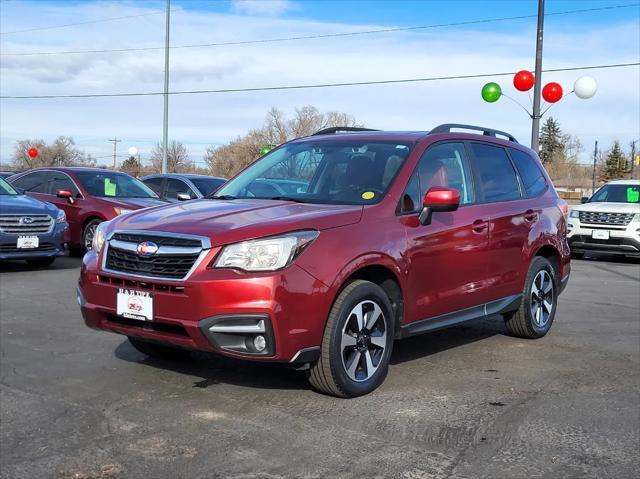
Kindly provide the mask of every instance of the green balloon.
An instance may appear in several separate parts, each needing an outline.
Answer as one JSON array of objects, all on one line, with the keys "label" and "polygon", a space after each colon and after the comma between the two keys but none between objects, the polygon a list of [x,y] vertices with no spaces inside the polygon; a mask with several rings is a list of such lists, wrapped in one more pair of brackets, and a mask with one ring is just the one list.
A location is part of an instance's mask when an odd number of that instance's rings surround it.
[{"label": "green balloon", "polygon": [[496,82],[491,82],[484,85],[481,92],[483,98],[486,102],[491,103],[495,102],[501,97],[502,93],[501,88]]},{"label": "green balloon", "polygon": [[262,147],[259,151],[260,156],[262,156],[268,153],[271,149],[270,147]]}]

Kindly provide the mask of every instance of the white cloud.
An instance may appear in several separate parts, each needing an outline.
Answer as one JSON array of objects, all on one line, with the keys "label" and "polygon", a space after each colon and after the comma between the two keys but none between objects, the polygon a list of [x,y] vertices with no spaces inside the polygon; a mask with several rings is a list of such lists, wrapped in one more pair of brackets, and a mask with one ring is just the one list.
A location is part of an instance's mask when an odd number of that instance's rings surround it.
[{"label": "white cloud", "polygon": [[[171,53],[171,90],[219,89],[410,78],[517,70],[533,66],[534,24],[522,22],[520,30],[511,32],[497,26],[495,32],[451,28],[414,32],[220,47],[173,49]],[[172,96],[170,100],[170,137],[186,142],[193,157],[199,159],[207,145],[225,142],[262,123],[266,111],[274,105],[290,113],[295,107],[311,103],[323,110],[341,110],[352,114],[372,128],[425,130],[444,122],[475,123],[509,131],[528,144],[531,122],[525,113],[505,99],[491,105],[483,103],[478,91],[489,78],[371,86],[262,92]],[[61,134],[73,136],[79,145],[96,156],[109,155],[113,136],[123,137],[122,152],[135,143],[144,158],[162,133],[162,97],[0,101],[0,155],[3,161],[10,155],[16,138],[53,138]],[[3,95],[30,95],[161,91],[163,79],[163,50],[145,52],[21,57],[0,56],[0,89]],[[568,90],[579,75],[590,74],[599,81],[598,94],[585,102],[571,95],[551,109],[565,131],[579,136],[588,151],[596,138],[606,147],[615,138],[625,141],[639,137],[640,68],[633,68],[545,74],[543,81],[558,81]],[[172,17],[172,45],[219,42],[368,30],[381,26],[337,24],[295,19],[272,18],[267,22],[256,16],[177,11]],[[639,61],[638,42],[640,26],[635,21],[586,29],[564,25],[559,17],[546,23],[544,68],[549,68]],[[7,36],[2,43],[2,52],[141,47],[163,45],[162,15],[124,21]],[[109,4],[70,7],[48,4],[46,14],[51,24],[117,15]],[[17,29],[29,8],[19,4],[11,9],[3,6],[3,30]],[[528,104],[528,96],[514,91],[509,77],[498,77],[505,92]],[[144,13],[144,9],[120,7],[118,15]]]},{"label": "white cloud", "polygon": [[297,5],[290,0],[232,0],[232,8],[234,12],[242,14],[258,16],[267,16],[274,17],[279,16],[289,11],[297,9]]}]

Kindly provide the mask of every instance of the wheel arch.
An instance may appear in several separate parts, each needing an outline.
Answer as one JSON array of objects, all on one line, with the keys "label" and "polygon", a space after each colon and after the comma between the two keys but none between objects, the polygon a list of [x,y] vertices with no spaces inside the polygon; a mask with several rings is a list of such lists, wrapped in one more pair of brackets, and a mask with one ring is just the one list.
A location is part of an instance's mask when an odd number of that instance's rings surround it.
[{"label": "wheel arch", "polygon": [[562,278],[560,277],[561,273],[561,255],[559,250],[553,245],[549,244],[545,244],[537,249],[533,257],[538,257],[538,256],[546,258],[552,265],[556,274],[556,282],[559,283]]}]

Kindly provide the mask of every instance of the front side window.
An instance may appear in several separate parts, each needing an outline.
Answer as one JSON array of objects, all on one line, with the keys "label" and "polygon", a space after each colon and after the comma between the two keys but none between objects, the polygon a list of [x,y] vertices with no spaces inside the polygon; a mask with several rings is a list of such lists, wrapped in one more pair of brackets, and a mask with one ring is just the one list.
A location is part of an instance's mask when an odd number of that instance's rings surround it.
[{"label": "front side window", "polygon": [[546,181],[536,161],[529,155],[519,150],[514,149],[510,149],[511,156],[519,173],[525,190],[529,198],[537,197],[545,191],[547,187]]},{"label": "front side window", "polygon": [[170,178],[167,179],[167,183],[165,191],[165,195],[167,198],[177,200],[179,194],[187,194],[192,199],[197,197],[197,196],[186,183],[181,180]]},{"label": "front side window", "polygon": [[427,150],[421,158],[418,169],[421,198],[425,195],[428,190],[433,187],[446,187],[455,189],[460,192],[460,204],[468,204],[474,202],[474,192],[472,184],[470,171],[467,162],[463,143],[438,143]]},{"label": "front side window", "polygon": [[622,184],[608,184],[599,189],[591,198],[588,203],[600,202],[631,203],[640,204],[640,185]]},{"label": "front side window", "polygon": [[11,182],[14,186],[21,188],[27,192],[41,193],[45,193],[48,179],[48,173],[44,171],[39,171],[27,174]]},{"label": "front side window", "polygon": [[412,149],[413,144],[384,141],[363,141],[357,139],[357,134],[352,137],[332,140],[314,141],[310,140],[284,145],[263,157],[217,191],[215,197],[242,198],[281,199],[302,202],[336,204],[369,204],[376,203],[382,199]]},{"label": "front side window", "polygon": [[158,196],[140,181],[128,175],[122,173],[102,171],[84,171],[75,173],[76,177],[82,184],[87,191],[89,195],[99,197],[117,197],[140,198],[155,198]]},{"label": "front side window", "polygon": [[142,180],[144,184],[152,190],[157,194],[160,195],[161,193],[162,188],[163,178],[159,177],[161,178],[151,178]]},{"label": "front side window", "polygon": [[78,193],[78,191],[72,180],[66,175],[63,173],[56,172],[51,174],[49,181],[48,194],[56,195],[58,190],[66,190],[71,192],[75,197]]},{"label": "front side window", "polygon": [[475,166],[479,176],[480,184],[483,194],[483,198],[485,202],[499,202],[520,199],[520,193],[517,177],[510,160],[505,150],[501,147],[486,144],[472,143],[471,148],[473,152],[475,161]]},{"label": "front side window", "polygon": [[11,196],[18,195],[17,191],[7,182],[3,179],[5,178],[0,178],[0,195],[7,196]]}]

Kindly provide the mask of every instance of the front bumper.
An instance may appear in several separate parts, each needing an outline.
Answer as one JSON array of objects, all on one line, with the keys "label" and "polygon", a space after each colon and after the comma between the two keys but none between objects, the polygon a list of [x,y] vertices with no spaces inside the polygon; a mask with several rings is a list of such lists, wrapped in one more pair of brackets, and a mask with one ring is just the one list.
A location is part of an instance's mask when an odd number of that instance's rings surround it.
[{"label": "front bumper", "polygon": [[20,260],[63,256],[68,253],[69,229],[67,223],[61,223],[55,225],[51,233],[34,235],[39,237],[39,247],[32,249],[17,249],[17,243],[18,235],[12,234],[0,233],[0,260]]},{"label": "front bumper", "polygon": [[[331,306],[325,285],[294,264],[279,272],[264,274],[246,274],[231,270],[216,270],[205,267],[210,259],[204,260],[185,282],[160,280],[138,279],[127,276],[103,272],[98,268],[99,258],[93,251],[84,256],[78,287],[78,302],[86,325],[93,328],[190,349],[215,352],[233,357],[263,361],[288,362],[309,357],[309,350],[314,351],[321,343],[326,319]],[[120,288],[150,292],[153,296],[154,320],[149,321],[121,318],[116,313],[116,297]],[[251,345],[257,335],[262,335],[266,341],[266,348],[259,352]]]},{"label": "front bumper", "polygon": [[[597,251],[615,254],[621,254],[629,256],[640,257],[640,221],[632,220],[627,226],[619,226],[593,225],[583,224],[576,218],[570,218],[568,222],[568,227],[567,238],[571,251],[577,253],[582,253],[590,251]],[[593,238],[593,231],[600,232],[608,232],[609,239],[599,239]]]}]

